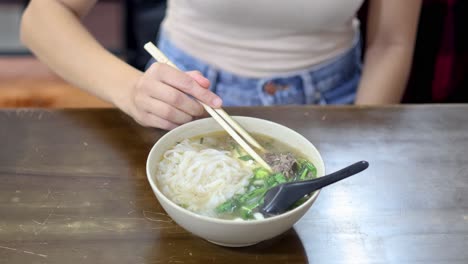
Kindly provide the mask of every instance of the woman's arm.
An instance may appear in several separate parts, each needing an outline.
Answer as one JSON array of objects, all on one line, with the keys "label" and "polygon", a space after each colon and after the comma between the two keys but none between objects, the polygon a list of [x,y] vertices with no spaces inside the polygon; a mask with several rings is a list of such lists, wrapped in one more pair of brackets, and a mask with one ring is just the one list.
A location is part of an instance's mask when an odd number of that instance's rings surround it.
[{"label": "woman's arm", "polygon": [[21,29],[21,39],[33,52],[37,57],[63,78],[73,84],[96,95],[101,98],[114,104],[132,117],[142,125],[170,129],[180,124],[190,121],[193,117],[203,113],[202,106],[184,94],[190,94],[213,107],[221,106],[221,101],[217,96],[206,89],[209,85],[209,81],[200,75],[195,73],[185,74],[166,65],[154,64],[145,74],[127,64],[103,48],[91,35],[80,22],[80,17],[84,16],[95,4],[98,0],[32,0],[23,15]]},{"label": "woman's arm", "polygon": [[421,4],[421,0],[370,0],[368,17],[366,47],[363,72],[358,91],[356,100],[356,104],[394,104],[400,102],[405,89],[411,65]]}]

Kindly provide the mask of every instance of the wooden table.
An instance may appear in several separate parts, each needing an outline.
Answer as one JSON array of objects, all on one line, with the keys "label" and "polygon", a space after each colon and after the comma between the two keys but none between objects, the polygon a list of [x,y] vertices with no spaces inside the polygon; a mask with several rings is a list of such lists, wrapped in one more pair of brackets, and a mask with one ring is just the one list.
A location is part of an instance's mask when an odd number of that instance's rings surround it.
[{"label": "wooden table", "polygon": [[251,247],[234,249],[217,246],[191,235],[174,223],[164,212],[153,195],[145,176],[145,161],[150,148],[165,132],[139,126],[117,110],[0,110],[0,263],[278,263],[468,263],[468,105],[430,105],[374,108],[330,107],[227,108],[231,114],[261,117],[289,126],[305,136],[318,147],[322,154],[329,172],[359,160],[369,160],[370,168],[363,173],[324,189],[310,211],[292,229],[281,236]]}]

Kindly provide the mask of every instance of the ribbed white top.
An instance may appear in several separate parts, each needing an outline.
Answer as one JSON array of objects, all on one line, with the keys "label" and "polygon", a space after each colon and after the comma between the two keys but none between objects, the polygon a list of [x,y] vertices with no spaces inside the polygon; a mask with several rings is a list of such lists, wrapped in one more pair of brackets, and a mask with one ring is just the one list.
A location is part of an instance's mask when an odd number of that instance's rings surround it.
[{"label": "ribbed white top", "polygon": [[350,48],[359,25],[355,16],[363,0],[293,0],[283,1],[261,0],[169,0],[166,17],[163,23],[163,29],[173,43],[189,54],[221,69],[245,76],[252,77],[263,77],[299,71],[328,60],[344,52]]}]

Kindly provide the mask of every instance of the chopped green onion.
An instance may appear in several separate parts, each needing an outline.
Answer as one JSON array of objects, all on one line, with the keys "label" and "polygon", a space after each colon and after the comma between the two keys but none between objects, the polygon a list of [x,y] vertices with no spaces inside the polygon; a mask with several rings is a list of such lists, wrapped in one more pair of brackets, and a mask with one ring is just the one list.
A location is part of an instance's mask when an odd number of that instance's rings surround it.
[{"label": "chopped green onion", "polygon": [[239,146],[236,144],[235,143],[234,148],[235,150],[240,157],[242,154],[240,150],[239,151]]},{"label": "chopped green onion", "polygon": [[308,171],[307,170],[306,168],[301,168],[303,169],[298,170],[294,176],[294,178],[290,181],[299,181],[304,172]]},{"label": "chopped green onion", "polygon": [[305,180],[307,176],[309,171],[307,167],[306,166],[301,174],[299,179],[301,180]]},{"label": "chopped green onion", "polygon": [[309,162],[305,162],[305,164],[304,165],[311,171],[315,169],[316,169],[314,165]]},{"label": "chopped green onion", "polygon": [[247,193],[246,193],[239,198],[239,202],[242,204],[243,204],[252,200],[255,198],[259,198],[265,194],[267,190],[268,189],[262,188],[257,188],[252,191]]},{"label": "chopped green onion", "polygon": [[304,165],[309,171],[310,172],[311,172],[314,177],[316,177],[317,171],[316,167],[311,163],[309,161],[305,161],[304,164]]},{"label": "chopped green onion", "polygon": [[287,182],[287,180],[285,176],[281,173],[278,173],[273,176],[275,178],[276,182],[280,184],[283,183]]},{"label": "chopped green onion", "polygon": [[240,209],[241,217],[244,219],[250,219],[254,218],[253,215],[253,210],[259,206],[260,204],[258,201],[256,202],[242,206]]},{"label": "chopped green onion", "polygon": [[255,179],[264,179],[268,177],[270,173],[266,169],[262,168],[257,168],[259,169],[254,170]]},{"label": "chopped green onion", "polygon": [[265,184],[265,181],[261,180],[256,180],[252,182],[252,184],[257,186],[261,186]]},{"label": "chopped green onion", "polygon": [[236,199],[229,199],[229,200],[216,207],[216,212],[221,213],[231,213],[236,209],[237,205],[238,207]]},{"label": "chopped green onion", "polygon": [[244,219],[248,219],[252,217],[252,210],[250,208],[243,206],[242,206],[240,210],[241,216]]},{"label": "chopped green onion", "polygon": [[253,160],[253,158],[249,155],[246,155],[238,157],[239,159],[244,161]]},{"label": "chopped green onion", "polygon": [[266,179],[266,183],[267,187],[271,188],[272,187],[277,185],[276,179],[273,177],[269,177]]}]

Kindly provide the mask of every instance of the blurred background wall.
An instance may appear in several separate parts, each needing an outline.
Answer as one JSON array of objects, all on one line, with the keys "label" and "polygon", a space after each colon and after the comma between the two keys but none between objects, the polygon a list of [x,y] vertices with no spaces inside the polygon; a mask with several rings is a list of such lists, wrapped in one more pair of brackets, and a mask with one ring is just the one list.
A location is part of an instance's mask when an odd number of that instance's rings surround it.
[{"label": "blurred background wall", "polygon": [[[468,0],[423,0],[424,4],[422,9],[412,70],[403,103],[443,103],[468,102],[468,33],[466,27],[468,23]],[[49,71],[46,66],[37,61],[19,41],[19,25],[21,14],[28,0],[0,0],[0,107],[109,107],[110,105],[68,84]],[[142,69],[149,58],[142,48],[144,43],[155,40],[159,29],[159,25],[164,15],[166,4],[165,0],[100,0],[97,5],[84,20],[84,24],[98,40],[109,50],[136,67]],[[367,3],[359,13],[362,23],[362,28],[365,36]]]}]

